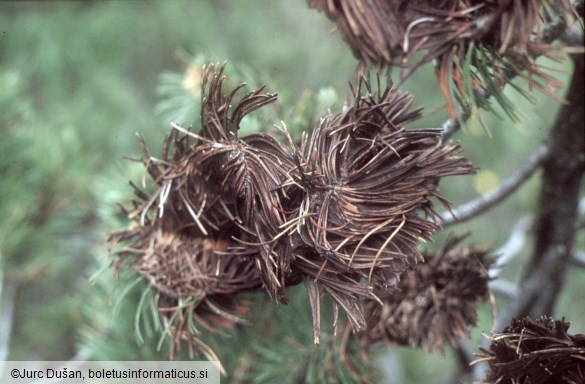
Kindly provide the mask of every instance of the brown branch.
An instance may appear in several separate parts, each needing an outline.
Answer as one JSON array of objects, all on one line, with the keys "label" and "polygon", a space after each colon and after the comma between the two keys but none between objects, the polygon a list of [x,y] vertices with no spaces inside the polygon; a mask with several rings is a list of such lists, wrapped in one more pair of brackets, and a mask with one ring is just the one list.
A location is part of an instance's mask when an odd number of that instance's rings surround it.
[{"label": "brown branch", "polygon": [[577,227],[579,198],[585,165],[585,110],[583,106],[585,76],[584,55],[574,55],[573,59],[575,67],[572,82],[567,97],[569,104],[560,111],[558,119],[550,134],[551,146],[551,154],[543,164],[543,182],[541,192],[539,212],[535,220],[535,250],[524,281],[531,278],[532,272],[538,270],[540,264],[548,264],[550,257],[551,269],[546,270],[546,280],[542,281],[542,292],[534,297],[529,307],[517,309],[522,316],[526,315],[534,317],[552,313],[556,299],[562,288],[567,263],[571,258]]},{"label": "brown branch", "polygon": [[[569,104],[560,111],[558,119],[551,132],[551,153],[554,155],[549,157],[544,165],[543,183],[540,210],[536,223],[536,236],[537,242],[533,259],[529,264],[529,270],[520,285],[519,294],[514,297],[499,315],[495,327],[501,327],[510,323],[512,319],[534,314],[551,314],[558,295],[562,288],[567,263],[570,259],[576,228],[577,211],[580,185],[584,167],[583,160],[584,156],[583,152],[585,136],[585,130],[582,101],[584,96],[583,84],[584,76],[583,56],[575,57],[575,72],[568,95]],[[474,368],[474,378],[481,378],[483,374],[484,364],[477,364]]]},{"label": "brown branch", "polygon": [[567,264],[571,257],[575,236],[580,186],[584,168],[585,128],[585,120],[582,101],[585,96],[583,87],[584,73],[583,56],[574,56],[575,68],[572,83],[567,96],[569,104],[562,108],[557,121],[550,134],[551,146],[551,154],[543,165],[544,172],[539,211],[535,224],[535,236],[536,240],[535,251],[519,291],[520,295],[510,302],[498,318],[498,324],[508,324],[512,319],[527,316],[537,317],[544,314],[552,314],[557,297],[562,289]]},{"label": "brown branch", "polygon": [[[579,197],[585,165],[585,111],[583,106],[585,74],[584,58],[582,54],[572,56],[574,63],[573,77],[567,96],[568,104],[563,106],[558,115],[557,120],[549,135],[550,154],[543,163],[543,172],[539,211],[535,219],[535,247],[532,259],[527,265],[528,269],[520,284],[518,293],[499,314],[495,327],[502,327],[511,323],[512,319],[526,316],[537,317],[544,314],[551,314],[564,283],[568,262],[575,259],[574,242],[577,229]],[[480,380],[483,376],[484,364],[476,364],[474,368],[474,378]]]}]

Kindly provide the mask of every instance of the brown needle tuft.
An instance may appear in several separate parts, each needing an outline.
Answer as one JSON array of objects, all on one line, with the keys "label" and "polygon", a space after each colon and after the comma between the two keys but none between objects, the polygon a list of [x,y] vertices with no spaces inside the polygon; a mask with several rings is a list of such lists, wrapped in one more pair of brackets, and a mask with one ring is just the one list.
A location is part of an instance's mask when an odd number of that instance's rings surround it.
[{"label": "brown needle tuft", "polygon": [[[366,324],[358,301],[363,298],[376,298],[375,289],[388,290],[394,289],[388,282],[393,280],[408,268],[423,260],[417,247],[418,243],[430,239],[433,232],[438,228],[432,198],[447,204],[439,193],[438,182],[444,176],[474,173],[474,169],[466,160],[456,155],[460,147],[456,144],[442,145],[438,129],[404,129],[404,125],[419,117],[419,110],[410,108],[413,102],[411,95],[389,88],[376,94],[365,77],[361,76],[353,95],[355,101],[340,114],[326,116],[297,151],[298,173],[292,173],[292,182],[300,186],[304,193],[297,215],[290,226],[297,259],[294,266],[332,295],[337,304],[346,310],[354,330],[365,330]],[[313,302],[314,317],[319,306]]]},{"label": "brown needle tuft", "polygon": [[383,297],[383,307],[374,302],[367,305],[366,312],[369,319],[368,330],[361,335],[361,343],[365,350],[370,343],[382,341],[415,347],[443,350],[445,344],[455,345],[457,341],[468,336],[468,327],[475,325],[477,318],[477,302],[488,295],[488,276],[487,269],[492,263],[485,250],[479,247],[459,245],[461,238],[455,238],[448,241],[440,252],[425,255],[426,263],[418,266],[414,271],[407,272],[396,285],[400,292]]},{"label": "brown needle tuft", "polygon": [[520,320],[513,320],[511,324],[501,332],[490,336],[491,344],[488,349],[482,349],[478,359],[474,362],[488,361],[490,368],[486,383],[494,383],[510,384],[514,383],[529,384],[576,384],[585,382],[585,335],[581,334],[573,335],[568,334],[570,323],[545,316],[541,316],[538,320],[533,320],[527,317]]},{"label": "brown needle tuft", "polygon": [[448,79],[453,79],[460,100],[470,98],[469,89],[495,91],[506,84],[511,72],[524,77],[530,85],[550,95],[563,84],[545,73],[534,61],[536,56],[550,54],[555,50],[546,39],[544,26],[547,22],[556,21],[567,29],[576,20],[570,0],[553,1],[549,0],[521,1],[500,0],[496,1],[438,1],[419,0],[413,1],[391,0],[308,0],[309,6],[325,13],[337,26],[342,36],[356,57],[369,65],[387,65],[406,69],[403,76],[407,77],[420,65],[435,60],[440,87],[447,100],[451,117],[455,117],[455,109]]},{"label": "brown needle tuft", "polygon": [[198,339],[192,321],[214,330],[241,322],[247,307],[238,297],[239,293],[265,291],[276,303],[287,303],[287,287],[302,283],[306,285],[312,309],[315,341],[320,342],[320,302],[324,292],[332,297],[336,310],[343,307],[354,330],[363,330],[367,326],[361,302],[395,290],[392,281],[423,259],[417,248],[417,243],[430,239],[440,220],[433,208],[433,200],[448,204],[438,191],[441,177],[473,173],[474,169],[467,160],[457,155],[460,149],[457,144],[442,144],[438,129],[405,129],[404,125],[419,117],[419,110],[410,108],[414,100],[407,94],[391,88],[373,90],[366,76],[361,76],[353,93],[353,103],[340,114],[327,116],[299,146],[290,140],[290,148],[265,134],[238,137],[239,124],[245,115],[275,100],[275,95],[262,93],[263,88],[249,93],[235,101],[240,85],[228,94],[223,93],[224,67],[208,66],[202,74],[201,130],[195,133],[176,124],[164,140],[162,158],[153,158],[143,141],[145,167],[155,185],[154,191],[148,194],[145,179],[141,188],[134,186],[137,198],[126,211],[135,224],[110,235],[110,243],[126,243],[116,254],[114,267],[135,269],[160,297],[159,310],[176,347],[183,340],[211,356],[210,350]]}]

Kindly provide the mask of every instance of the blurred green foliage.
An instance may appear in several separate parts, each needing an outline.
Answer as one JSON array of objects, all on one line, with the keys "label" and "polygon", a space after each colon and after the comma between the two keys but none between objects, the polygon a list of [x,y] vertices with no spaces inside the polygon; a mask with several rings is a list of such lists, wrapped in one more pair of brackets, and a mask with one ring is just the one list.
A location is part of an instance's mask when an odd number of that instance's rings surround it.
[{"label": "blurred green foliage", "polygon": [[[274,2],[251,0],[242,5],[235,1],[167,1],[0,2],[0,265],[4,273],[4,285],[16,288],[14,324],[8,354],[9,359],[67,360],[80,351],[95,359],[125,360],[165,358],[165,348],[157,352],[158,333],[135,315],[144,286],[139,284],[130,292],[124,292],[127,282],[116,283],[108,266],[105,232],[128,224],[116,205],[132,195],[126,180],[140,181],[142,166],[122,159],[142,156],[134,133],[143,133],[154,155],[159,155],[163,137],[172,120],[197,127],[198,104],[196,69],[206,62],[227,62],[231,81],[248,83],[251,88],[267,84],[266,91],[279,93],[278,103],[243,120],[241,132],[278,131],[273,126],[283,120],[296,138],[330,110],[338,113],[349,91],[347,81],[355,81],[357,62],[323,16],[307,8],[304,1]],[[264,327],[247,327],[228,338],[212,338],[209,343],[221,350],[232,378],[260,382],[286,381],[295,377],[277,374],[286,363],[320,383],[321,364],[340,364],[325,344],[313,346],[309,304],[294,295],[290,306],[277,308],[262,298],[254,298],[257,308],[251,321]],[[509,95],[526,117],[521,125],[478,111],[488,133],[474,116],[456,139],[462,140],[466,154],[480,169],[504,179],[537,145],[546,134],[559,104],[536,93],[537,106],[528,103],[511,90]],[[535,211],[538,195],[538,181],[536,177],[498,208],[455,231],[474,231],[468,241],[478,241],[496,246],[503,244],[516,220]],[[426,105],[426,116],[412,126],[440,126],[447,116],[430,67],[426,67],[402,86],[417,97],[416,105]],[[389,352],[400,361],[388,382],[425,383],[436,377],[428,368],[435,355],[400,348]],[[557,312],[575,321],[574,330],[583,332],[585,312],[570,302],[585,288],[585,276],[582,270],[574,271]],[[455,177],[443,186],[444,192],[456,205],[478,195],[472,177]],[[483,308],[479,326],[474,333],[474,341],[492,328],[488,308]],[[521,257],[505,276],[512,279],[520,273]],[[141,343],[137,342],[136,323],[142,324]],[[555,64],[558,69],[571,70],[566,65]],[[453,364],[453,356],[446,355],[447,364]],[[566,81],[570,72],[557,76]],[[488,184],[499,181],[490,177]]]}]

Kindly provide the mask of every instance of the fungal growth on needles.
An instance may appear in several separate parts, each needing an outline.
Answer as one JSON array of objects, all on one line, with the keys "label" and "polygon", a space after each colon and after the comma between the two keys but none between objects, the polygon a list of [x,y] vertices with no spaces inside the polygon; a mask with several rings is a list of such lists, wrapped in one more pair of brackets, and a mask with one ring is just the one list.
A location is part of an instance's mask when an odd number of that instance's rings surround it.
[{"label": "fungal growth on needles", "polygon": [[225,66],[208,65],[202,75],[201,128],[197,133],[175,124],[164,139],[162,157],[154,157],[143,142],[145,168],[156,187],[152,194],[133,184],[136,198],[124,209],[134,224],[110,234],[109,242],[119,244],[113,257],[115,269],[134,269],[148,282],[158,298],[159,315],[172,341],[171,353],[184,342],[211,358],[215,354],[200,340],[195,328],[200,326],[219,333],[235,324],[244,323],[251,304],[240,294],[263,291],[276,303],[288,303],[287,287],[305,284],[312,309],[315,343],[320,341],[320,301],[325,294],[331,296],[336,315],[343,309],[353,332],[369,328],[364,313],[380,305],[395,292],[402,275],[425,260],[417,246],[430,238],[440,225],[440,218],[434,207],[437,202],[448,207],[448,202],[439,192],[439,182],[444,176],[471,174],[475,169],[459,155],[459,144],[441,142],[440,129],[405,129],[404,125],[420,117],[420,110],[412,108],[412,96],[395,89],[373,89],[367,76],[361,75],[352,90],[352,102],[340,113],[323,117],[318,125],[297,144],[281,127],[289,142],[284,144],[267,134],[255,134],[239,138],[238,129],[244,116],[276,100],[276,95],[267,93],[261,88],[236,99],[243,85],[227,92],[223,88]]},{"label": "fungal growth on needles", "polygon": [[[513,104],[502,91],[514,76],[522,77],[530,86],[554,98],[559,98],[553,93],[564,85],[547,72],[547,67],[536,62],[536,57],[543,56],[560,61],[559,53],[564,50],[578,49],[582,51],[582,46],[573,47],[552,45],[552,29],[545,26],[555,25],[557,29],[563,30],[578,22],[570,0],[556,0],[512,1],[508,0],[486,1],[469,0],[461,1],[398,0],[378,1],[352,0],[308,0],[309,6],[322,12],[337,25],[337,29],[356,57],[367,65],[377,65],[400,69],[402,78],[408,78],[417,68],[426,63],[434,62],[438,83],[447,103],[447,108],[452,119],[457,117],[456,102],[467,114],[475,105],[490,110],[489,95],[493,95],[496,101],[511,118],[518,119]],[[513,88],[526,95],[518,86]]]}]

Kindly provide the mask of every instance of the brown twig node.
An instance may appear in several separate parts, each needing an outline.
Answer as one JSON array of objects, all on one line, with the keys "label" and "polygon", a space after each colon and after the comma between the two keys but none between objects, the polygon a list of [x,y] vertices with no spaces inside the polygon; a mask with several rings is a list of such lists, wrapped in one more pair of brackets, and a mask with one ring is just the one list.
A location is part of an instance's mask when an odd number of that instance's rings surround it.
[{"label": "brown twig node", "polygon": [[520,320],[513,320],[511,325],[502,331],[489,337],[491,344],[488,349],[482,349],[475,363],[482,361],[488,361],[490,369],[487,378],[487,383],[517,384],[576,384],[585,382],[585,335],[581,334],[573,335],[568,334],[570,323],[545,316],[541,317],[535,321],[527,317]]},{"label": "brown twig node", "polygon": [[240,138],[237,130],[245,115],[275,100],[275,95],[262,93],[263,88],[249,93],[235,101],[240,85],[227,95],[223,93],[224,67],[207,66],[202,77],[201,131],[194,133],[175,124],[164,141],[162,159],[153,157],[143,142],[146,157],[143,161],[156,189],[149,194],[144,181],[142,187],[134,187],[137,198],[126,212],[135,222],[131,227],[111,233],[109,241],[127,244],[116,253],[115,267],[137,270],[160,296],[159,310],[175,345],[186,339],[190,346],[211,354],[193,330],[195,323],[217,330],[244,321],[240,316],[249,308],[239,297],[239,293],[265,291],[276,303],[287,303],[287,287],[305,282],[312,308],[315,342],[319,342],[320,322],[320,302],[324,292],[332,297],[336,306],[344,309],[354,330],[364,329],[366,325],[361,303],[365,299],[377,299],[376,294],[394,290],[392,282],[406,270],[422,260],[417,244],[430,238],[439,225],[440,218],[433,208],[433,200],[449,205],[439,192],[438,182],[444,176],[474,173],[473,167],[456,153],[461,149],[457,144],[443,145],[438,129],[404,129],[404,125],[418,117],[420,111],[411,109],[412,99],[408,94],[391,89],[376,93],[363,75],[353,91],[353,103],[340,114],[327,116],[298,147],[291,139],[289,148],[266,134],[256,134]]}]

